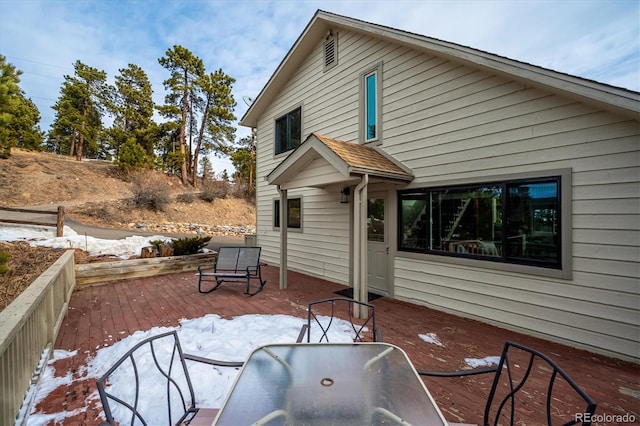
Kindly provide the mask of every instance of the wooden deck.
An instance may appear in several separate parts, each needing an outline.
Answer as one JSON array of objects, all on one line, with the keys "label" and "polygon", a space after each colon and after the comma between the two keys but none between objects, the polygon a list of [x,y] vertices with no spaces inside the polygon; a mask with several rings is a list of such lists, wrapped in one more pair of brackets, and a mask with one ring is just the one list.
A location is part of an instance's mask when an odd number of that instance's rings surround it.
[{"label": "wooden deck", "polygon": [[[265,266],[262,272],[268,283],[260,294],[250,298],[243,294],[243,285],[224,285],[217,291],[204,295],[197,292],[197,275],[192,272],[115,282],[76,290],[71,299],[69,311],[54,348],[77,352],[76,356],[55,362],[56,374],[62,375],[71,370],[74,374],[73,384],[56,389],[36,408],[43,413],[70,412],[83,406],[78,414],[66,417],[64,424],[77,425],[100,424],[102,408],[96,394],[95,380],[83,379],[82,364],[100,348],[123,338],[138,330],[145,330],[157,326],[179,326],[179,319],[200,317],[212,313],[227,317],[249,314],[285,314],[306,317],[306,306],[309,301],[330,297],[343,286],[293,272],[288,273],[289,290],[278,290],[278,271],[277,267]],[[378,324],[383,332],[384,340],[404,349],[417,368],[436,370],[454,370],[466,367],[464,359],[499,356],[505,340],[512,340],[538,349],[550,356],[598,403],[597,414],[612,416],[630,414],[640,421],[640,366],[517,333],[479,322],[436,311],[428,308],[383,297],[375,301]],[[456,422],[480,423],[490,382],[487,377],[474,376],[466,378],[424,378],[425,382],[448,420]],[[435,333],[445,346],[424,342],[418,334]],[[528,424],[538,424],[532,417]],[[596,424],[626,424],[612,422]]]}]

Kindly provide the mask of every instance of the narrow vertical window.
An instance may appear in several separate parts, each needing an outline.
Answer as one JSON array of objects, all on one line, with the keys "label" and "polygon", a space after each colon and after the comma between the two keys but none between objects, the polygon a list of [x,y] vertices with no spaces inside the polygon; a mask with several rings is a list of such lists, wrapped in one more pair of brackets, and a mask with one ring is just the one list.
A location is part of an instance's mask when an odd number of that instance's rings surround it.
[{"label": "narrow vertical window", "polygon": [[365,141],[370,141],[377,138],[377,71],[370,73],[365,76]]},{"label": "narrow vertical window", "polygon": [[360,143],[374,143],[381,146],[383,139],[383,121],[382,123],[383,111],[382,99],[383,93],[383,61],[376,64],[363,70],[359,78],[360,82],[359,87],[359,110],[358,137]]}]

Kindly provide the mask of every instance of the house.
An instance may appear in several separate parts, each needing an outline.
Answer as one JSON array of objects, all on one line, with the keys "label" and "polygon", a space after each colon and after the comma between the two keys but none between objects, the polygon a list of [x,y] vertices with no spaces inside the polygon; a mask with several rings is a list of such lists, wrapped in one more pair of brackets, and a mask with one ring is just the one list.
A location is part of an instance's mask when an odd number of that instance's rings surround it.
[{"label": "house", "polygon": [[[356,299],[363,300],[373,292],[636,362],[640,359],[640,94],[447,42],[318,10],[239,123],[257,132],[257,239],[265,262],[353,287]],[[287,273],[280,273],[280,288],[287,287]]]}]

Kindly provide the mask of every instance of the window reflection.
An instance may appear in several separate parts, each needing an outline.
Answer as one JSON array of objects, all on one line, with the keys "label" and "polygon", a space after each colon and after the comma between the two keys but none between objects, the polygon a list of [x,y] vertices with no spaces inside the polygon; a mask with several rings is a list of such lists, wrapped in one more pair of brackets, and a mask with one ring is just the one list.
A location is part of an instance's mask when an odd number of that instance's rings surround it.
[{"label": "window reflection", "polygon": [[368,241],[380,242],[384,242],[385,238],[384,233],[384,201],[383,197],[378,199],[368,199],[368,212],[367,229]]},{"label": "window reflection", "polygon": [[558,218],[558,188],[555,182],[543,183],[512,185],[508,186],[508,208],[510,221],[507,227],[507,238],[509,246],[508,256],[517,259],[532,259],[547,262],[553,261],[559,257],[558,238],[559,233]]},{"label": "window reflection", "polygon": [[560,267],[560,178],[549,178],[542,180],[498,183],[485,185],[431,189],[421,189],[401,192],[399,199],[400,238],[399,249],[403,250],[462,256],[488,258],[501,261],[556,267]]}]

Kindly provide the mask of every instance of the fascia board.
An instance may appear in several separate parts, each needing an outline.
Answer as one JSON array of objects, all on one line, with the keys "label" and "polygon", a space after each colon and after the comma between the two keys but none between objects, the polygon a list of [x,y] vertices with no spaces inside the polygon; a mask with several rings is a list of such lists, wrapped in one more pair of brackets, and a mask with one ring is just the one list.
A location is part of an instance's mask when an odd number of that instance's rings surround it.
[{"label": "fascia board", "polygon": [[289,180],[307,166],[310,162],[319,157],[324,159],[342,175],[346,178],[349,177],[348,165],[337,155],[312,135],[312,136],[293,152],[266,177],[269,184],[281,184]]},{"label": "fascia board", "polygon": [[640,110],[640,93],[548,69],[504,57],[468,47],[396,29],[324,12],[321,17],[349,29],[402,44],[408,47],[421,50],[478,68],[496,72],[504,76],[527,81],[533,85],[561,92],[575,98],[593,101],[600,105],[606,105],[619,112],[625,112],[637,118],[637,114]]}]

